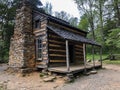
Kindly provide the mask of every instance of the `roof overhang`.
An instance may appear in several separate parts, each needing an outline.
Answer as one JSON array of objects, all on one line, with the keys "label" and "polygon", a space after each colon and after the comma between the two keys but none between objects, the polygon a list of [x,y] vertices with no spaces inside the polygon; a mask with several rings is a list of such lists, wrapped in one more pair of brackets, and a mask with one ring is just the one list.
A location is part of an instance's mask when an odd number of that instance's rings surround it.
[{"label": "roof overhang", "polygon": [[101,45],[97,43],[93,40],[87,39],[87,38],[77,34],[73,33],[69,31],[64,30],[50,26],[47,26],[47,28],[51,30],[58,35],[63,38],[69,40],[71,40],[84,43],[87,44],[89,44],[101,47]]}]

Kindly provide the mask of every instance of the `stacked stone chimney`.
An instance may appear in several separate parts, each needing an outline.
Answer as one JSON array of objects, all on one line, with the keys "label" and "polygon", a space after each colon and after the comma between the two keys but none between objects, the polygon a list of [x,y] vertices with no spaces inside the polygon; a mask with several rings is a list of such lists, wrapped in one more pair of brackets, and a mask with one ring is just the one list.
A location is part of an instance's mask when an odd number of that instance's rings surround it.
[{"label": "stacked stone chimney", "polygon": [[12,38],[11,37],[11,42],[9,56],[9,66],[13,68],[21,68],[19,69],[26,68],[34,68],[35,66],[35,51],[34,36],[32,28],[32,10],[30,6],[30,5],[23,4],[21,7],[20,6],[18,10],[17,8],[16,14],[15,25],[14,34]]}]

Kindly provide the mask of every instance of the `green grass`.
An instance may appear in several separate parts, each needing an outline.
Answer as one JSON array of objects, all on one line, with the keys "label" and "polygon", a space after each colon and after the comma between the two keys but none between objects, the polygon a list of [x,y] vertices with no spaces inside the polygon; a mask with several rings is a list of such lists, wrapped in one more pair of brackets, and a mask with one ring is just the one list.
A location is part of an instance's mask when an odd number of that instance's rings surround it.
[{"label": "green grass", "polygon": [[106,60],[102,62],[106,64],[111,64],[120,65],[120,60]]},{"label": "green grass", "polygon": [[[106,64],[111,64],[120,65],[120,60],[103,60],[109,56],[107,54],[103,54],[105,55],[102,55],[103,63]],[[92,54],[87,54],[87,60],[92,60],[93,56]],[[100,55],[96,54],[94,56],[95,60],[100,60]]]},{"label": "green grass", "polygon": [[[87,60],[92,60],[93,59],[93,55],[91,54],[87,54]],[[100,55],[96,54],[94,54],[94,59],[96,60],[100,60]],[[103,56],[102,54],[102,59],[108,58],[106,57],[109,55],[105,54]]]}]

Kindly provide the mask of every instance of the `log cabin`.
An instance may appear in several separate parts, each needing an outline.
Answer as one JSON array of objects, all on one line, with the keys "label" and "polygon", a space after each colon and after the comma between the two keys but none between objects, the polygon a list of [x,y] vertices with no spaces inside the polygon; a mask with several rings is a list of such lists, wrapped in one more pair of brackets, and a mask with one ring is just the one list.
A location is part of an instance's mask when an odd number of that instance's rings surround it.
[{"label": "log cabin", "polygon": [[66,73],[75,73],[84,70],[97,67],[102,66],[102,58],[100,55],[100,63],[99,65],[95,65],[94,56],[94,48],[93,50],[93,65],[91,66],[86,64],[86,45],[90,45],[94,47],[96,46],[100,48],[100,53],[102,52],[101,47],[101,45],[97,44],[94,40],[88,39],[86,38],[87,34],[87,32],[70,25],[69,23],[65,21],[52,16],[42,12],[38,9],[32,7],[30,3],[26,1],[27,2],[22,2],[21,6],[17,9],[16,14],[15,25],[14,34],[11,39],[11,42],[9,55],[9,67],[19,70],[29,70],[27,69],[33,70],[36,68],[38,68],[46,70],[53,72]]}]

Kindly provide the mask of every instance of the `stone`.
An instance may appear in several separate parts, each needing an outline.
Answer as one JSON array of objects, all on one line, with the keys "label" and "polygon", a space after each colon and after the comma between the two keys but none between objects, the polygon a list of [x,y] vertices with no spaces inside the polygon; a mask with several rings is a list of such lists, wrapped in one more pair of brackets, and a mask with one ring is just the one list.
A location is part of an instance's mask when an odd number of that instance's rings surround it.
[{"label": "stone", "polygon": [[64,78],[65,83],[69,83],[74,81],[74,79],[67,76],[65,77]]},{"label": "stone", "polygon": [[44,78],[43,81],[46,82],[53,82],[56,77],[50,76],[51,77]]},{"label": "stone", "polygon": [[90,70],[90,74],[96,74],[98,72],[95,70],[91,71]]},{"label": "stone", "polygon": [[52,75],[52,72],[48,72],[48,75]]},{"label": "stone", "polygon": [[11,39],[10,49],[9,56],[9,66],[15,68],[20,68],[18,69],[25,68],[34,68],[35,66],[35,55],[34,50],[35,52],[34,39],[34,35],[32,29],[32,11],[30,7],[31,6],[23,6],[23,7],[18,10],[17,9],[16,15],[15,26],[14,30],[14,34]]},{"label": "stone", "polygon": [[59,78],[63,78],[63,76],[56,76]]}]

